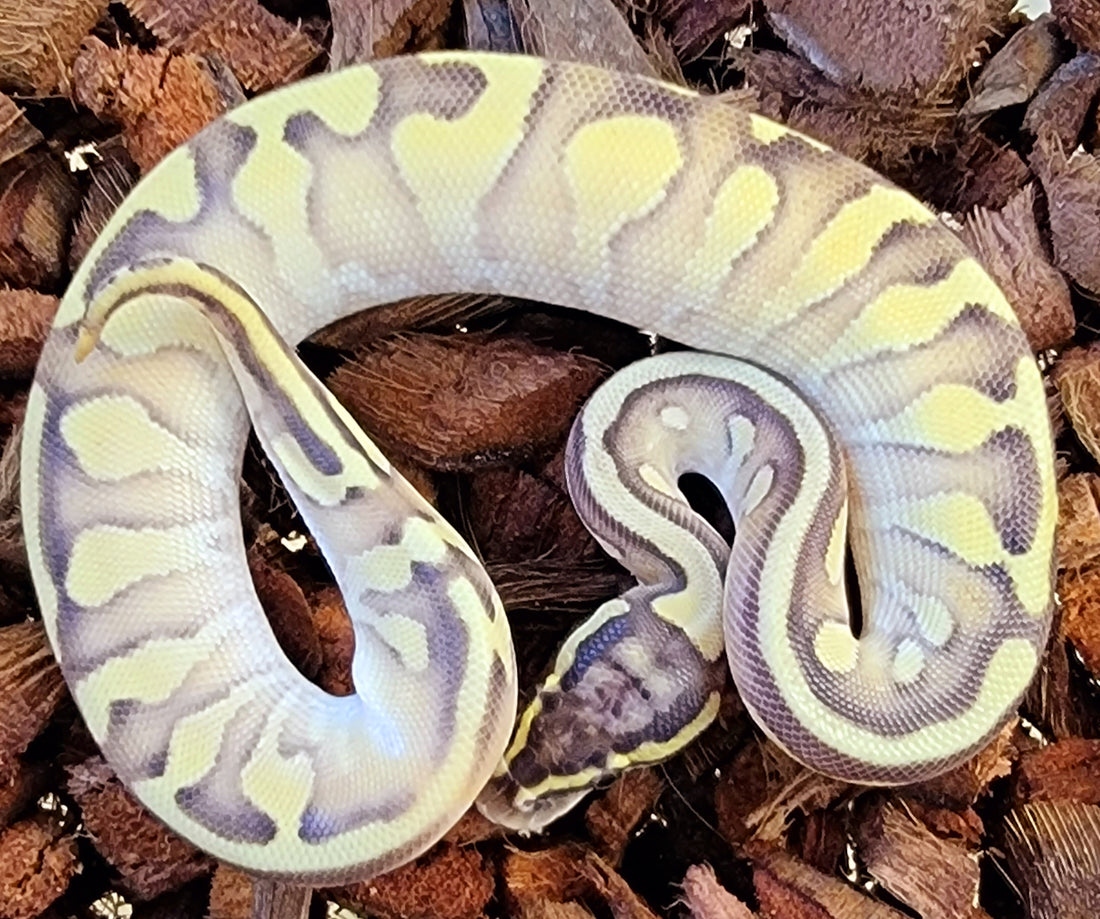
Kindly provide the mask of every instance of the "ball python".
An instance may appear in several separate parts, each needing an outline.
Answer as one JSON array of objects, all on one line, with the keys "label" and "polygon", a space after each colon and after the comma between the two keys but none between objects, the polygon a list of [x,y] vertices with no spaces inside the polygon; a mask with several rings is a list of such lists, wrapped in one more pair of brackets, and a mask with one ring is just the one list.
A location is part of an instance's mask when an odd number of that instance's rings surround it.
[{"label": "ball python", "polygon": [[[667,758],[714,720],[727,665],[748,710],[766,734],[809,767],[858,783],[906,783],[937,773],[977,751],[1007,720],[1035,672],[1050,624],[1055,500],[1052,450],[1041,377],[1009,303],[956,236],[922,205],[866,168],[774,122],[680,88],[585,66],[482,54],[444,53],[376,62],[305,80],[237,107],[164,159],[125,199],[72,279],[45,347],[26,409],[21,487],[31,568],[49,638],[87,725],[120,778],[164,823],[212,854],[260,875],[306,883],[372,875],[411,859],[438,838],[472,802],[509,827],[540,828],[615,770]],[[348,313],[411,295],[455,291],[499,293],[559,303],[623,321],[693,348],[645,359],[611,378],[584,409],[570,436],[566,474],[581,516],[610,553],[634,571],[639,585],[603,605],[565,641],[551,672],[516,722],[516,665],[503,607],[473,550],[407,482],[297,357],[292,344]],[[257,602],[243,551],[237,481],[250,422],[340,584],[355,632],[354,696],[333,698],[300,676],[280,650]],[[728,503],[737,531],[731,547],[687,503],[678,485],[686,471],[709,476]],[[858,578],[862,625],[852,628],[844,570],[849,550]]]}]

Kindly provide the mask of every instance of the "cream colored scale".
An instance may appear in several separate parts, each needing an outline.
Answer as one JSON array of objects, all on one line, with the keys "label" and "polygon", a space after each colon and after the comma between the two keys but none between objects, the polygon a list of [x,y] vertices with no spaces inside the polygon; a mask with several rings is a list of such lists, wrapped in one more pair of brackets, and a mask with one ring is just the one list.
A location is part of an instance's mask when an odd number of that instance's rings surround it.
[{"label": "cream colored scale", "polygon": [[[23,503],[31,563],[49,636],[84,718],[122,780],[169,826],[220,858],[296,884],[371,875],[410,859],[429,845],[473,802],[510,827],[539,828],[609,774],[672,755],[712,721],[728,665],[749,710],[782,747],[814,768],[861,783],[908,782],[939,772],[978,750],[1011,714],[1036,668],[1049,626],[1054,499],[1052,456],[1041,379],[1008,303],[956,238],[910,197],[856,164],[778,125],[673,87],[583,67],[516,57],[448,54],[385,61],[306,81],[241,106],[164,160],[127,198],[73,279],[40,362],[23,437]],[[487,576],[459,535],[415,493],[295,356],[290,344],[339,317],[400,296],[460,290],[497,292],[561,303],[619,319],[715,354],[675,353],[629,367],[600,389],[573,428],[567,473],[579,512],[606,547],[638,575],[639,586],[604,605],[572,635],[515,729],[515,666],[505,617]],[[286,660],[263,619],[245,563],[237,496],[239,463],[249,420],[320,545],[343,592],[355,628],[354,697],[333,698],[303,679]],[[738,525],[732,550],[684,501],[677,482],[689,470],[714,479]],[[843,573],[849,544],[861,582],[864,632],[852,636]]]}]

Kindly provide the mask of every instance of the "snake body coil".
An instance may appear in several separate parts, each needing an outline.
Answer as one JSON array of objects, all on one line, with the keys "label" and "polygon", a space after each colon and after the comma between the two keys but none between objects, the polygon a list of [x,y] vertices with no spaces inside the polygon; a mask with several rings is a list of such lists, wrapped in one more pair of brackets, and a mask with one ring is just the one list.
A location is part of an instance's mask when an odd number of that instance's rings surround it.
[{"label": "snake body coil", "polygon": [[[306,883],[377,873],[411,858],[439,836],[480,792],[484,811],[513,826],[540,827],[615,769],[668,757],[714,719],[727,660],[748,709],[780,744],[811,767],[858,782],[906,782],[934,774],[972,754],[1005,722],[1035,672],[1049,627],[1055,496],[1042,381],[1009,304],[954,235],[913,199],[857,164],[766,120],[670,86],[589,68],[516,57],[445,54],[380,62],[305,81],[237,108],[164,160],[123,203],[71,283],[42,358],[25,419],[22,486],[28,549],[48,634],[85,720],[120,777],[167,824],[213,854],[252,871]],[[457,533],[409,487],[286,345],[351,312],[409,295],[460,290],[503,293],[562,303],[632,323],[707,352],[666,355],[629,367],[600,389],[573,428],[567,472],[579,511],[603,543],[638,575],[639,586],[605,605],[569,639],[505,750],[515,713],[515,666],[505,615],[483,570]],[[243,555],[237,481],[249,418],[326,556],[356,629],[355,696],[335,699],[304,680],[286,660],[263,619]],[[676,483],[687,470],[711,476],[728,500],[738,530],[732,550],[689,508]],[[851,633],[843,572],[850,545],[864,604],[860,637]]]}]

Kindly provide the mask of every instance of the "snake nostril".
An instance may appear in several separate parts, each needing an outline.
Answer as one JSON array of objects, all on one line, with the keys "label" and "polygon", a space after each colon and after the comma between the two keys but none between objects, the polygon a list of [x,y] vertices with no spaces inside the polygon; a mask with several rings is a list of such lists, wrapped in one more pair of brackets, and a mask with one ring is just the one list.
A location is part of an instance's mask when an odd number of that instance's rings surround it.
[{"label": "snake nostril", "polygon": [[687,472],[678,477],[677,486],[692,509],[706,520],[719,534],[728,545],[732,545],[735,529],[730,511],[723,495],[710,479],[703,475],[692,472]]}]

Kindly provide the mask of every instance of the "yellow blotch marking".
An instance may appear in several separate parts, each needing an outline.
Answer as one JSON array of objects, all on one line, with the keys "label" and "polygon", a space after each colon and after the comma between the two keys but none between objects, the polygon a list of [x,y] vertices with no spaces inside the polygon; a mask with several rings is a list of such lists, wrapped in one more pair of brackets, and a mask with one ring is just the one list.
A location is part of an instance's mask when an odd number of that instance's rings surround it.
[{"label": "yellow blotch marking", "polygon": [[385,592],[395,592],[406,588],[411,582],[412,573],[410,556],[406,547],[399,544],[377,546],[362,554],[352,562],[356,587]]},{"label": "yellow blotch marking", "polygon": [[969,303],[983,305],[992,313],[1015,325],[1015,315],[1001,292],[975,260],[966,258],[959,261],[945,278],[931,285],[899,284],[888,287],[868,304],[834,349],[843,353],[870,354],[888,350],[906,350],[920,343],[930,341],[943,331]]},{"label": "yellow blotch marking", "polygon": [[674,500],[682,500],[682,496],[677,493],[657,467],[649,463],[645,463],[638,467],[638,475],[650,488]]},{"label": "yellow blotch marking", "polygon": [[113,235],[110,227],[119,226],[139,212],[146,210],[153,211],[171,222],[186,222],[198,215],[201,203],[193,156],[189,148],[183,147],[163,159],[142,186],[139,195],[128,196],[113,216],[111,224],[104,234],[109,240]]},{"label": "yellow blotch marking", "polygon": [[171,222],[181,223],[194,219],[202,206],[193,155],[189,148],[181,147],[162,160],[141,186],[139,193],[126,197],[113,216],[111,222],[97,242],[90,256],[112,240],[124,223],[141,211],[153,211]]},{"label": "yellow blotch marking", "polygon": [[720,618],[716,612],[721,604],[715,603],[715,610],[707,614],[705,601],[693,584],[693,577],[702,577],[687,571],[688,588],[683,591],[661,595],[652,601],[651,608],[655,615],[683,630],[696,650],[708,660],[715,660],[724,650],[724,639],[720,622],[714,621]]},{"label": "yellow blotch marking", "polygon": [[314,114],[336,133],[348,136],[359,134],[368,127],[379,102],[379,77],[369,65],[345,69],[324,78],[295,84],[227,114],[227,118],[236,124],[256,130],[256,145],[231,183],[234,202],[243,215],[258,225],[269,238],[286,279],[303,291],[315,290],[327,268],[322,251],[308,223],[307,200],[315,165],[283,140],[287,121],[298,114]]},{"label": "yellow blotch marking", "polygon": [[148,577],[164,576],[175,572],[191,570],[206,565],[218,550],[218,539],[211,525],[204,521],[163,529],[130,529],[109,525],[96,526],[80,532],[74,542],[65,579],[65,589],[73,601],[82,606],[93,607],[101,605],[130,586]]},{"label": "yellow blotch marking", "polygon": [[273,247],[276,262],[287,280],[297,284],[300,291],[314,290],[324,275],[327,265],[319,244],[310,227],[307,205],[314,165],[296,150],[283,142],[281,133],[261,129],[255,147],[232,181],[232,194],[235,205],[244,217],[259,227]]},{"label": "yellow blotch marking", "polygon": [[778,188],[774,177],[761,166],[747,165],[735,169],[724,181],[715,196],[711,211],[706,220],[705,233],[702,245],[687,259],[684,276],[692,279],[701,297],[714,297],[732,270],[735,260],[753,246],[759,235],[774,219],[779,198]]},{"label": "yellow blotch marking", "polygon": [[747,418],[743,416],[735,416],[728,421],[727,430],[727,435],[729,442],[729,453],[732,461],[731,465],[735,468],[739,468],[753,448],[755,440],[755,429],[753,423]]},{"label": "yellow blotch marking", "polygon": [[[1018,596],[1027,611],[1036,616],[1044,614],[1049,600],[1049,576],[1050,558],[1046,553],[1033,551],[1022,555],[1010,555],[1002,546],[999,533],[984,504],[972,494],[947,493],[907,502],[900,502],[895,513],[896,524],[907,527],[928,539],[950,549],[970,565],[977,566],[1001,564],[1012,579]],[[1038,545],[1050,545],[1040,541]]]},{"label": "yellow blotch marking", "polygon": [[605,254],[612,238],[626,224],[651,212],[666,196],[669,181],[683,165],[683,156],[675,127],[665,119],[657,116],[623,115],[599,120],[581,127],[568,143],[563,153],[563,169],[572,189],[576,218],[575,238],[577,255],[594,277],[602,276],[606,267]]},{"label": "yellow blotch marking", "polygon": [[667,428],[678,431],[682,431],[687,429],[690,423],[690,415],[682,406],[674,405],[668,405],[661,409],[659,415],[661,423]]},{"label": "yellow blotch marking", "polygon": [[847,499],[845,499],[833,524],[824,560],[824,566],[829,583],[835,586],[841,582],[844,572],[845,553],[847,546]]},{"label": "yellow blotch marking", "polygon": [[[1003,715],[1007,708],[1024,690],[1030,682],[1038,662],[1038,656],[1034,647],[1025,638],[1007,639],[993,654],[978,694],[972,705],[962,714],[953,719],[934,723],[916,734],[915,740],[927,758],[933,758],[938,751],[951,751],[957,748],[959,738],[977,738],[988,732]],[[869,759],[893,765],[897,761],[886,748],[881,748]]]},{"label": "yellow blotch marking", "polygon": [[135,699],[148,705],[163,702],[177,691],[193,668],[207,659],[213,651],[212,643],[198,636],[191,638],[170,638],[149,640],[123,655],[109,658],[78,684],[77,693],[81,703],[81,710],[95,738],[105,738],[108,727],[111,704],[120,699]]},{"label": "yellow blotch marking", "polygon": [[425,672],[431,664],[428,643],[427,629],[422,623],[400,614],[391,613],[386,615],[371,617],[370,624],[387,646],[397,654],[405,668],[417,672]]},{"label": "yellow blotch marking", "polygon": [[918,596],[911,605],[919,628],[925,639],[937,647],[941,647],[947,642],[954,630],[955,624],[951,611],[943,601],[938,598],[929,596]]},{"label": "yellow blotch marking", "polygon": [[999,403],[968,385],[950,383],[938,384],[922,393],[900,413],[887,421],[878,424],[890,437],[950,452],[961,453],[976,449],[994,433],[1010,426],[1023,427],[1026,431],[1031,420],[1029,405],[1034,393],[1020,394],[1019,387],[1027,387],[1034,369],[1029,356],[1022,359],[1016,374],[1018,391],[1014,398]]},{"label": "yellow blotch marking", "polygon": [[445,560],[449,532],[435,523],[420,517],[410,517],[406,523],[401,544],[408,546],[411,555],[415,560],[438,564]]},{"label": "yellow blotch marking", "polygon": [[[498,66],[488,59],[477,62],[488,82],[481,96],[465,114],[451,121],[423,112],[414,112],[401,121],[392,131],[391,150],[401,176],[418,201],[419,207],[440,246],[449,251],[475,237],[479,204],[500,179],[503,168],[526,133],[525,118],[530,110],[530,100],[539,85],[543,71],[542,63],[534,58],[513,58]],[[446,151],[446,170],[441,171],[435,157],[424,155],[424,151]]]},{"label": "yellow blotch marking", "polygon": [[324,77],[292,84],[275,93],[265,95],[255,102],[233,110],[225,117],[236,124],[254,128],[258,133],[271,135],[281,140],[287,121],[297,114],[314,114],[335,132],[347,136],[357,135],[368,127],[376,111],[380,96],[380,80],[375,70],[367,64],[340,70]]},{"label": "yellow blotch marking", "polygon": [[279,748],[280,731],[270,728],[262,733],[256,748],[241,772],[241,785],[243,793],[257,808],[271,817],[277,824],[279,833],[296,834],[313,788],[314,770],[310,757],[304,751],[287,756]]},{"label": "yellow blotch marking", "polygon": [[750,129],[753,137],[757,142],[767,145],[792,136],[816,150],[823,152],[832,152],[828,146],[813,138],[793,130],[773,120],[754,113],[749,113]]},{"label": "yellow blotch marking", "polygon": [[815,238],[778,299],[787,306],[788,316],[808,305],[819,301],[835,291],[868,263],[876,246],[891,228],[900,223],[922,225],[934,222],[936,217],[910,195],[898,189],[876,184],[864,195],[845,204]]},{"label": "yellow blotch marking", "polygon": [[1042,380],[1029,354],[1023,354],[1016,367],[1014,398],[998,403],[973,388],[957,384],[940,384],[926,391],[894,417],[867,425],[861,435],[959,453],[977,448],[994,433],[1010,426],[1026,431],[1036,449],[1043,502],[1038,519],[1033,550],[1018,556],[1010,556],[1000,548],[1000,537],[979,500],[962,496],[944,496],[939,503],[925,502],[916,523],[929,529],[930,536],[969,560],[984,559],[986,564],[1001,561],[1013,578],[1020,602],[1030,615],[1038,617],[1048,613],[1051,593],[1049,548],[1052,541],[1057,512],[1052,466],[1049,461],[1049,426]]},{"label": "yellow blotch marking", "polygon": [[490,611],[486,609],[484,604],[473,583],[466,576],[453,576],[447,588],[447,595],[456,610],[463,619],[472,623],[476,626],[489,621]]},{"label": "yellow blotch marking", "polygon": [[900,503],[894,517],[895,525],[904,526],[931,540],[949,548],[971,565],[981,566],[1003,561],[1006,554],[1001,544],[1000,536],[986,507],[976,496],[963,493],[943,493]]},{"label": "yellow blotch marking", "polygon": [[925,662],[925,655],[919,645],[911,639],[904,639],[898,646],[893,663],[893,677],[896,683],[907,684],[911,683],[919,678],[923,670]]},{"label": "yellow blotch marking", "polygon": [[379,545],[364,552],[348,563],[355,590],[367,589],[386,592],[402,590],[411,583],[413,565],[418,562],[439,565],[445,560],[447,543],[444,533],[433,523],[416,516],[407,518],[402,534],[401,541],[394,545]]},{"label": "yellow blotch marking", "polygon": [[127,396],[103,395],[71,406],[63,414],[60,425],[62,437],[85,473],[101,481],[116,482],[137,474],[162,470],[187,458],[190,452],[187,446],[170,431],[153,420],[144,406],[137,400]]},{"label": "yellow blotch marking", "polygon": [[173,795],[176,789],[196,783],[216,765],[228,724],[254,696],[253,690],[246,684],[231,691],[226,698],[218,700],[198,711],[180,718],[173,730],[164,774],[154,781]]},{"label": "yellow blotch marking", "polygon": [[764,144],[770,144],[791,134],[790,129],[775,121],[751,112],[749,118],[750,126],[754,139]]},{"label": "yellow blotch marking", "polygon": [[853,636],[847,623],[831,621],[825,621],[820,626],[814,638],[814,652],[821,664],[833,673],[842,674],[850,673],[856,666],[859,654],[859,643]]}]

